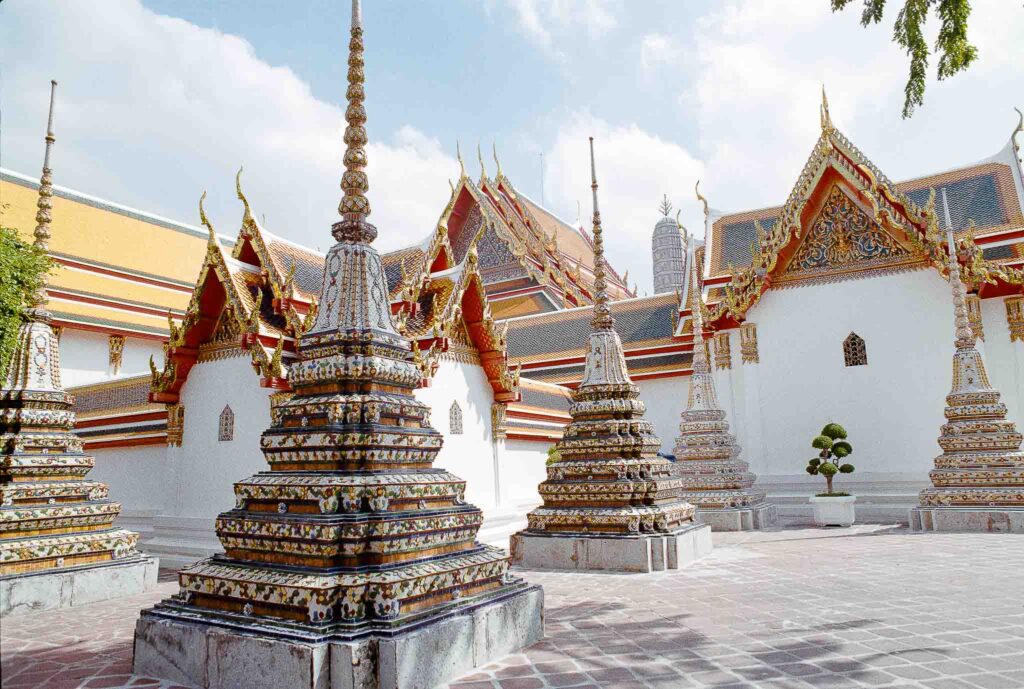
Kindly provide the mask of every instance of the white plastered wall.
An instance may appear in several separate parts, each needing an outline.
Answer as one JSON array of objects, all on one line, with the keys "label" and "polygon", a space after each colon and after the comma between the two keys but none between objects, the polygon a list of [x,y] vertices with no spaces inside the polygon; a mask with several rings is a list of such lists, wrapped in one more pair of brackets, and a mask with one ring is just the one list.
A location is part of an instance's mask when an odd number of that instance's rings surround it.
[{"label": "white plastered wall", "polygon": [[661,441],[661,451],[672,455],[675,444],[675,440],[679,434],[680,414],[685,409],[688,393],[689,377],[679,377],[663,378],[635,381],[640,390],[640,397],[645,405],[645,419],[653,424],[655,433]]},{"label": "white plastered wall", "polygon": [[109,338],[108,334],[65,327],[61,334],[60,347],[61,369],[61,381],[64,388],[100,382],[114,378],[138,375],[149,371],[149,359],[151,355],[158,361],[162,361],[163,355],[162,344],[158,341],[131,337],[127,337],[122,354],[122,365],[116,377],[109,363]]},{"label": "white plastered wall", "polygon": [[164,511],[168,497],[173,491],[166,478],[167,458],[167,446],[160,444],[147,446],[108,448],[86,451],[95,458],[95,465],[87,478],[107,484],[109,488],[109,498],[122,504],[118,525],[141,532],[145,535],[152,527],[152,518]]}]

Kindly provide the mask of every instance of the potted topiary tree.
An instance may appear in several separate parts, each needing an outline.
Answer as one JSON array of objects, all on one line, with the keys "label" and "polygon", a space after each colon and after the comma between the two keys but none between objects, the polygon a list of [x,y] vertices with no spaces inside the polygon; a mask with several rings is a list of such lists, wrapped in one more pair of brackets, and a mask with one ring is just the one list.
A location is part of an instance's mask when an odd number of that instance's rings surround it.
[{"label": "potted topiary tree", "polygon": [[811,475],[820,475],[825,477],[827,490],[810,498],[813,507],[815,523],[820,526],[851,526],[855,520],[854,504],[856,497],[844,492],[833,492],[833,481],[836,474],[840,473],[849,474],[855,470],[853,464],[839,462],[854,452],[852,446],[846,439],[848,434],[843,427],[836,423],[828,423],[822,430],[820,434],[813,439],[811,445],[820,451],[818,456],[810,460],[806,470]]}]

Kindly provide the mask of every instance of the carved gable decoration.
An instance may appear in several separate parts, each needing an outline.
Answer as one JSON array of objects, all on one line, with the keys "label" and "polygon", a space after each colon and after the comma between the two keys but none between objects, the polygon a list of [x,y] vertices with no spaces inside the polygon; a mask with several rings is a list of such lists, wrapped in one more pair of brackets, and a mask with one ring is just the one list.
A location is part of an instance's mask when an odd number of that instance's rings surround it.
[{"label": "carved gable decoration", "polygon": [[863,210],[838,186],[833,186],[816,218],[777,281],[781,282],[820,277],[839,278],[847,274],[871,269],[895,267],[917,262],[918,258],[902,245]]}]

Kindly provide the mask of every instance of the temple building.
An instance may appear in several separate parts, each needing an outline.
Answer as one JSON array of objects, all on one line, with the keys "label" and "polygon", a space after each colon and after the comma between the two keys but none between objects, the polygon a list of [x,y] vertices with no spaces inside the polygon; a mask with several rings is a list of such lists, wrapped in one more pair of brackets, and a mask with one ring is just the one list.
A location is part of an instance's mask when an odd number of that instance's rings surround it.
[{"label": "temple building", "polygon": [[[0,618],[46,609],[83,605],[122,595],[139,593],[156,587],[157,560],[137,552],[138,534],[114,526],[121,505],[110,499],[107,485],[85,478],[93,465],[93,458],[83,453],[81,440],[74,434],[73,398],[61,386],[59,340],[52,327],[53,317],[46,308],[46,275],[41,284],[28,298],[28,305],[0,391]],[[51,153],[54,142],[54,103],[57,83],[52,81],[44,162],[38,193],[34,248],[46,253],[51,235],[50,226],[53,218]]]},{"label": "temple building", "polygon": [[688,233],[677,220],[669,217],[672,207],[665,195],[659,209],[663,215],[656,224],[652,239],[652,251],[653,285],[655,294],[680,291],[686,282],[686,258],[688,239]]},{"label": "temple building", "polygon": [[[506,551],[477,542],[483,512],[466,500],[466,481],[434,464],[445,439],[430,423],[431,407],[412,396],[423,377],[422,357],[412,340],[396,330],[384,265],[372,244],[378,233],[369,218],[364,92],[363,35],[359,0],[353,0],[347,93],[343,194],[331,232],[336,242],[327,255],[318,300],[295,339],[287,383],[292,394],[276,399],[259,446],[269,468],[235,484],[233,508],[218,515],[216,531],[225,552],[195,563],[179,571],[180,593],[141,613],[135,636],[134,671],[213,689],[253,687],[404,689],[434,686],[528,646],[544,637],[542,589],[511,574]],[[486,330],[487,301],[480,295],[475,309],[465,308],[463,318],[469,330]],[[169,370],[194,347],[187,336],[171,335]],[[281,377],[283,334],[268,365],[261,364],[272,387]],[[216,319],[186,317],[185,328],[216,329]],[[221,653],[194,653],[197,648],[230,648],[228,664]],[[249,329],[260,349],[261,327]],[[471,248],[464,271],[476,267]],[[251,314],[259,314],[261,299],[257,294]],[[211,251],[219,250],[211,227]]]}]

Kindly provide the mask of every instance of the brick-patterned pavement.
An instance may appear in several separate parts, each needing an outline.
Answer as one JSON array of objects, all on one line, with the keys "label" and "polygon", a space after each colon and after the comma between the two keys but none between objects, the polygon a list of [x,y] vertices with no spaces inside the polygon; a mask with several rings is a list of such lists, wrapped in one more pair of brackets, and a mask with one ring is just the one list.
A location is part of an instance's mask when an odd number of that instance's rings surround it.
[{"label": "brick-patterned pavement", "polygon": [[[864,525],[846,529],[795,528],[751,534],[715,534],[715,554],[682,571],[642,576],[525,573],[546,588],[547,639],[524,652],[470,674],[452,685],[453,689],[632,688],[668,689],[683,688],[927,687],[937,689],[1024,689],[1024,536],[996,534],[911,534],[904,530]],[[173,582],[165,581],[157,592],[69,610],[46,612],[4,620],[0,645],[4,689],[76,689],[80,687],[172,687],[176,685],[130,676],[131,636],[138,610],[175,590]]]}]

